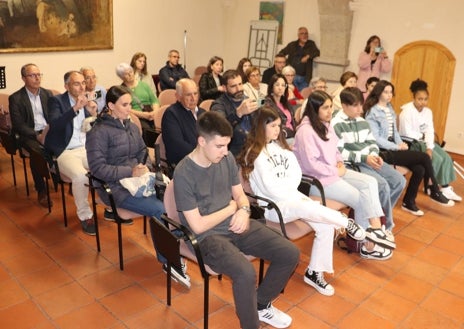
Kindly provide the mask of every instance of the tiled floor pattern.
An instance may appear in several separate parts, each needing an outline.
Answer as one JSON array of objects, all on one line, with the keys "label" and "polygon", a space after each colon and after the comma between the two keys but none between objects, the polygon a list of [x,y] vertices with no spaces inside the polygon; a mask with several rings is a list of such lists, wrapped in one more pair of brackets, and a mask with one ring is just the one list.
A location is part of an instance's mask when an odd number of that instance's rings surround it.
[{"label": "tiled floor pattern", "polygon": [[[69,216],[69,228],[63,226],[60,194],[52,192],[54,206],[51,215],[37,204],[34,191],[28,199],[26,195],[21,163],[16,161],[18,184],[13,186],[9,157],[0,149],[0,328],[203,328],[202,305],[203,288],[201,276],[195,264],[189,264],[189,273],[192,279],[192,287],[189,291],[174,283],[172,307],[166,307],[165,276],[155,259],[151,238],[142,233],[142,220],[137,220],[133,226],[123,228],[125,271],[119,271],[117,254],[116,225],[101,221],[102,253],[96,253],[95,238],[82,234],[71,195],[66,196]],[[292,328],[359,328],[464,328],[464,206],[459,204],[452,208],[444,208],[432,202],[420,191],[417,205],[426,212],[424,217],[419,218],[395,208],[397,250],[391,260],[383,262],[364,260],[354,254],[349,255],[334,246],[334,261],[336,272],[330,279],[337,292],[333,297],[322,296],[303,282],[302,277],[308,262],[312,235],[296,242],[302,252],[300,263],[283,294],[274,303],[293,317]],[[214,278],[211,280],[210,303],[210,328],[239,328],[234,311],[230,281],[225,277],[221,282]],[[464,195],[464,180],[459,177],[454,186],[459,194]],[[455,157],[464,165],[464,156]]]}]

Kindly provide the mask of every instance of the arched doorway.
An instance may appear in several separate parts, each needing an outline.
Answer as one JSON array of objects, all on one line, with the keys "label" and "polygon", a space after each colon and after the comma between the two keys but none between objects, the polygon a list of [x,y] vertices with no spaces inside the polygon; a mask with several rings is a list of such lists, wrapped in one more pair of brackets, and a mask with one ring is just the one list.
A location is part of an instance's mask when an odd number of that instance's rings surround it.
[{"label": "arched doorway", "polygon": [[401,48],[395,53],[393,71],[391,80],[395,87],[395,96],[391,103],[398,114],[401,110],[400,107],[404,104],[411,101],[412,97],[409,87],[412,81],[419,78],[427,82],[430,95],[428,105],[433,110],[435,131],[439,139],[443,139],[445,128],[456,60],[453,54],[443,45],[433,41],[422,40],[407,44]]}]

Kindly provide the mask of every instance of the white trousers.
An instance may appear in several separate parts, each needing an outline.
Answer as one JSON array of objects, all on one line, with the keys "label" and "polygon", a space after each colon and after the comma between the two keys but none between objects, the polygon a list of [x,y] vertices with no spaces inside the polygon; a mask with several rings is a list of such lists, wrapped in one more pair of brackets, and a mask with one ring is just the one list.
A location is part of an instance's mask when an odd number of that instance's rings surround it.
[{"label": "white trousers", "polygon": [[60,156],[57,159],[60,171],[60,173],[71,179],[72,183],[72,191],[77,211],[78,218],[82,221],[93,217],[93,213],[90,207],[88,196],[89,189],[88,188],[88,179],[86,175],[88,168],[87,156],[85,147],[79,147],[71,150],[64,150]]}]

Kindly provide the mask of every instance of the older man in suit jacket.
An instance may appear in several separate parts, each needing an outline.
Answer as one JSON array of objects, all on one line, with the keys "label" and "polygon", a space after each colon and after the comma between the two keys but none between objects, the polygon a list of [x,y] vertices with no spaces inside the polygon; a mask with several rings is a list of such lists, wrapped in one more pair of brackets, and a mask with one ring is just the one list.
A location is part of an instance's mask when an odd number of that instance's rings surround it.
[{"label": "older man in suit jacket", "polygon": [[[9,97],[9,107],[14,133],[18,135],[20,146],[30,152],[35,151],[46,156],[43,146],[44,139],[48,129],[48,117],[47,104],[48,100],[52,95],[51,91],[41,87],[41,81],[42,75],[37,65],[33,64],[27,64],[21,67],[21,77],[24,82],[24,86]],[[41,206],[48,207],[48,202],[45,181],[38,172],[34,164],[31,161],[31,170],[33,177],[35,188],[38,194],[38,201]]]},{"label": "older man in suit jacket", "polygon": [[85,95],[85,80],[83,75],[78,71],[69,71],[64,76],[65,87],[67,91],[64,93],[50,98],[48,102],[48,111],[50,128],[45,140],[45,146],[57,159],[60,170],[60,172],[70,178],[72,182],[72,190],[77,210],[77,215],[80,220],[84,233],[91,235],[95,235],[95,226],[92,212],[88,200],[88,180],[86,176],[88,169],[87,157],[85,147],[85,131],[82,126],[86,117],[97,114],[89,112],[89,101]]}]

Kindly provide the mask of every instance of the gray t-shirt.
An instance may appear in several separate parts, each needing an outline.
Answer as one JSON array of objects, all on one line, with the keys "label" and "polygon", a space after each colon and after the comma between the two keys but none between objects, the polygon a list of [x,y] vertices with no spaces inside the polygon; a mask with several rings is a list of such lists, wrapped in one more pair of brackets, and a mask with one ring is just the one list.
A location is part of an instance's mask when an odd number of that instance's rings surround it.
[{"label": "gray t-shirt", "polygon": [[[232,186],[240,184],[238,174],[238,170],[234,156],[230,153],[218,163],[206,168],[200,166],[187,156],[177,165],[174,174],[174,191],[177,208],[182,224],[190,228],[182,212],[192,210],[198,208],[201,215],[208,215],[228,206],[232,198]],[[208,235],[219,234],[225,235],[230,234],[229,225],[231,216],[211,229],[197,236],[199,242]]]}]

